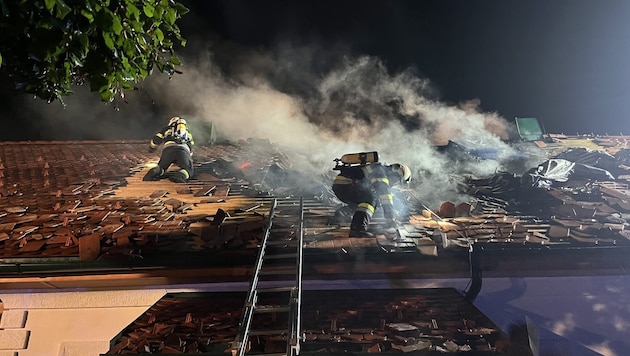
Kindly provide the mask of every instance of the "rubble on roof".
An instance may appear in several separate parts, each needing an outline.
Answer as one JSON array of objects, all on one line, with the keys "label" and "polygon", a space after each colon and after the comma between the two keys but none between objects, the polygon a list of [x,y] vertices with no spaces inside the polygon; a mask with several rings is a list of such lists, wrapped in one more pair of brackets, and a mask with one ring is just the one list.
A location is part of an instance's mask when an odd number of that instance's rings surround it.
[{"label": "rubble on roof", "polygon": [[[548,155],[548,159],[521,175],[509,172],[499,172],[487,177],[462,176],[459,188],[472,197],[471,202],[474,206],[469,217],[440,216],[441,233],[446,245],[466,246],[470,243],[489,242],[515,244],[531,243],[535,244],[582,245],[628,245],[628,217],[626,206],[630,192],[628,188],[629,167],[625,165],[625,149],[610,149],[616,146],[610,144],[597,150],[583,147],[565,147],[566,142],[556,139],[557,145],[542,152]],[[414,216],[415,221],[425,226],[433,224],[427,217]],[[447,229],[444,223],[452,223]],[[599,143],[611,141],[600,139]],[[565,148],[558,151],[558,145]]]},{"label": "rubble on roof", "polygon": [[[483,352],[488,355],[507,355],[507,336],[493,323],[454,289],[417,289],[413,290],[380,290],[376,293],[367,294],[363,291],[305,291],[302,297],[301,310],[304,338],[299,347],[303,353],[348,353],[352,352],[405,353],[418,351],[457,354],[464,352]],[[179,294],[167,295],[122,331],[106,354],[153,353],[183,353],[192,354],[212,352],[218,354],[228,351],[237,334],[244,293],[198,293],[192,296]],[[250,337],[248,353],[283,353],[286,349],[286,335],[263,335]],[[251,330],[285,329],[287,324],[286,313],[268,312],[252,324]],[[265,292],[259,299],[259,305],[272,308],[286,304],[286,297]]]},{"label": "rubble on roof", "polygon": [[[521,152],[544,154],[547,160],[523,173],[500,172],[488,177],[461,176],[459,187],[471,200],[463,202],[443,202],[442,206],[427,207],[411,192],[400,191],[410,208],[395,236],[380,234],[375,239],[352,239],[347,237],[348,227],[342,215],[336,216],[341,205],[330,189],[330,172],[308,177],[294,169],[291,157],[267,140],[249,140],[198,147],[195,152],[195,175],[186,185],[168,181],[142,182],[141,177],[158,156],[146,152],[146,142],[24,142],[0,144],[0,257],[5,262],[56,258],[62,261],[123,260],[160,254],[215,253],[256,253],[273,199],[291,201],[299,197],[306,199],[305,249],[344,253],[353,249],[372,249],[383,253],[402,252],[439,257],[441,249],[465,248],[471,244],[540,245],[628,245],[627,217],[630,212],[628,185],[628,143],[623,137],[553,137],[540,145],[520,143]],[[552,162],[569,162],[560,175],[550,168]],[[371,226],[377,233],[384,221],[377,211]],[[576,143],[584,141],[596,149],[578,147]]]}]

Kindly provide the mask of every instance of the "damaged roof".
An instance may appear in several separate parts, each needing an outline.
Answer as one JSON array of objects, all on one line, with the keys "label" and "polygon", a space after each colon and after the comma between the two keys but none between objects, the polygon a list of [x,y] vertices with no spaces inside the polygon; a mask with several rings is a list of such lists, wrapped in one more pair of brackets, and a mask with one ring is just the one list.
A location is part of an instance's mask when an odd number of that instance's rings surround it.
[{"label": "damaged roof", "polygon": [[[300,355],[360,352],[395,354],[414,352],[422,354],[459,354],[466,352],[478,355],[513,355],[514,346],[508,347],[508,336],[454,289],[429,288],[410,290],[380,290],[376,293],[368,294],[361,290],[305,291],[302,302],[303,340],[300,346]],[[176,293],[167,295],[123,330],[113,342],[108,354],[120,354],[145,353],[226,354],[237,335],[244,293],[224,292],[220,293]],[[282,336],[262,334],[251,338],[248,354],[282,354],[286,349],[286,341]],[[269,312],[252,326],[256,330],[284,328],[287,323],[286,314]],[[269,307],[282,304],[282,298],[277,295],[263,294],[259,303]]]},{"label": "damaged roof", "polygon": [[[467,258],[471,245],[490,254],[537,256],[571,248],[576,263],[601,260],[600,253],[623,254],[630,242],[630,235],[626,229],[630,204],[628,200],[628,139],[622,136],[590,137],[551,135],[549,140],[524,143],[549,156],[548,162],[523,174],[501,172],[489,177],[460,176],[460,189],[470,196],[470,201],[462,203],[443,202],[440,206],[428,207],[415,200],[415,194],[402,193],[410,209],[395,237],[377,233],[376,238],[348,238],[348,226],[334,214],[341,205],[330,190],[331,172],[324,172],[319,176],[306,176],[293,170],[290,156],[268,141],[253,139],[197,147],[195,154],[195,174],[189,183],[179,184],[168,181],[146,182],[141,178],[158,157],[146,151],[146,141],[44,141],[0,143],[0,276],[22,277],[103,271],[123,272],[162,269],[165,276],[169,269],[212,268],[214,272],[204,272],[202,277],[191,272],[190,278],[247,278],[267,223],[272,205],[277,201],[278,217],[296,205],[301,198],[304,202],[304,252],[309,266],[305,273],[335,276],[353,273],[343,266],[368,253],[372,258],[360,272],[375,275],[393,272],[409,275],[417,274],[417,264],[424,264],[423,273],[447,271],[469,273]],[[563,179],[550,175],[552,162],[569,162]],[[377,214],[372,224],[377,231],[384,220]],[[233,268],[235,264],[243,267],[238,273]]]}]

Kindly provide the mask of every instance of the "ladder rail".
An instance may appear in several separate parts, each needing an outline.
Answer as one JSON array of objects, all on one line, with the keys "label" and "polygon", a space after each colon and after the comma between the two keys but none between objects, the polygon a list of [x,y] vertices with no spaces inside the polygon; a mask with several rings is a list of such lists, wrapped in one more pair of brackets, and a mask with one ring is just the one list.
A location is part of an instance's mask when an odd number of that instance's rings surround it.
[{"label": "ladder rail", "polygon": [[232,350],[233,355],[244,356],[246,352],[246,348],[257,299],[257,287],[266,250],[266,246],[273,223],[273,219],[277,203],[277,199],[274,199],[269,213],[268,222],[257,256],[256,262],[246,299],[243,314],[240,323],[239,322],[240,328],[239,333],[236,337],[234,343],[238,348]]},{"label": "ladder rail", "polygon": [[301,329],[301,307],[302,285],[303,259],[304,220],[304,207],[303,198],[300,198],[300,206],[299,229],[297,249],[296,273],[295,288],[291,292],[290,300],[289,329],[287,344],[287,356],[292,356],[299,355],[300,351]]},{"label": "ladder rail", "polygon": [[[295,266],[293,270],[295,276],[292,287],[284,287],[280,289],[290,292],[288,306],[281,308],[268,308],[257,305],[259,293],[273,290],[275,288],[259,288],[259,282],[262,275],[271,274],[275,271],[263,272],[263,264],[266,259],[287,258],[292,254],[279,254],[266,256],[268,247],[273,245],[273,241],[269,241],[272,234],[273,223],[278,205],[278,200],[274,198],[269,214],[267,226],[260,244],[241,319],[239,325],[239,331],[232,345],[231,351],[233,356],[246,356],[250,335],[282,334],[286,337],[286,356],[299,356],[302,337],[301,315],[303,259],[304,223],[304,200],[300,196],[299,203],[299,219],[296,236],[296,250],[294,254]],[[283,311],[288,313],[288,324],[284,332],[278,330],[256,331],[251,331],[254,315],[257,311],[265,313],[275,311]]]}]

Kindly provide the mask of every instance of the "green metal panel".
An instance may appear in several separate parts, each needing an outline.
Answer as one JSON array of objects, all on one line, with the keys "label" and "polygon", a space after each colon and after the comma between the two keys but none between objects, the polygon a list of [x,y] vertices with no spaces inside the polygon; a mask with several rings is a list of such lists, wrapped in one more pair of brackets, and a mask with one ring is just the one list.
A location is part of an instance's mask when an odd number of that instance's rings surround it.
[{"label": "green metal panel", "polygon": [[516,117],[515,120],[519,134],[520,138],[525,141],[529,141],[544,140],[544,133],[540,123],[537,118],[522,118]]}]

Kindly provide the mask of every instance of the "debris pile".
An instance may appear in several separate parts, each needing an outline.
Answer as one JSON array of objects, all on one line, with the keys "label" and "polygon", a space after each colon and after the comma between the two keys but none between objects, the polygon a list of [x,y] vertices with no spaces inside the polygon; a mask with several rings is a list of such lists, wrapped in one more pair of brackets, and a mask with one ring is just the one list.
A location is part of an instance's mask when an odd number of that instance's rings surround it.
[{"label": "debris pile", "polygon": [[[422,289],[418,290],[380,290],[376,293],[367,294],[362,291],[304,291],[302,299],[302,323],[305,337],[301,344],[301,351],[316,353],[382,352],[387,353],[405,353],[419,351],[458,354],[462,352],[482,352],[489,355],[504,355],[507,336],[501,330],[454,289]],[[228,352],[236,335],[244,294],[232,293],[199,293],[192,295],[167,295],[121,332],[120,336],[114,340],[108,354],[148,353],[184,353]],[[271,335],[250,336],[248,353],[281,353],[286,350],[286,336]],[[252,330],[262,330],[286,328],[285,314],[269,311],[252,326]],[[285,302],[285,298],[265,293],[259,304],[266,306],[271,310]]]},{"label": "debris pile", "polygon": [[487,177],[461,176],[460,191],[470,196],[471,214],[458,214],[443,208],[447,201],[435,212],[412,216],[412,222],[428,228],[438,228],[445,246],[451,245],[466,246],[471,243],[485,242],[519,244],[524,243],[566,245],[629,245],[630,235],[627,230],[630,207],[630,192],[627,179],[630,175],[630,167],[626,166],[627,150],[618,150],[614,156],[605,151],[596,151],[580,147],[574,147],[559,151],[555,146],[554,155],[521,175],[509,172],[500,172]]}]

